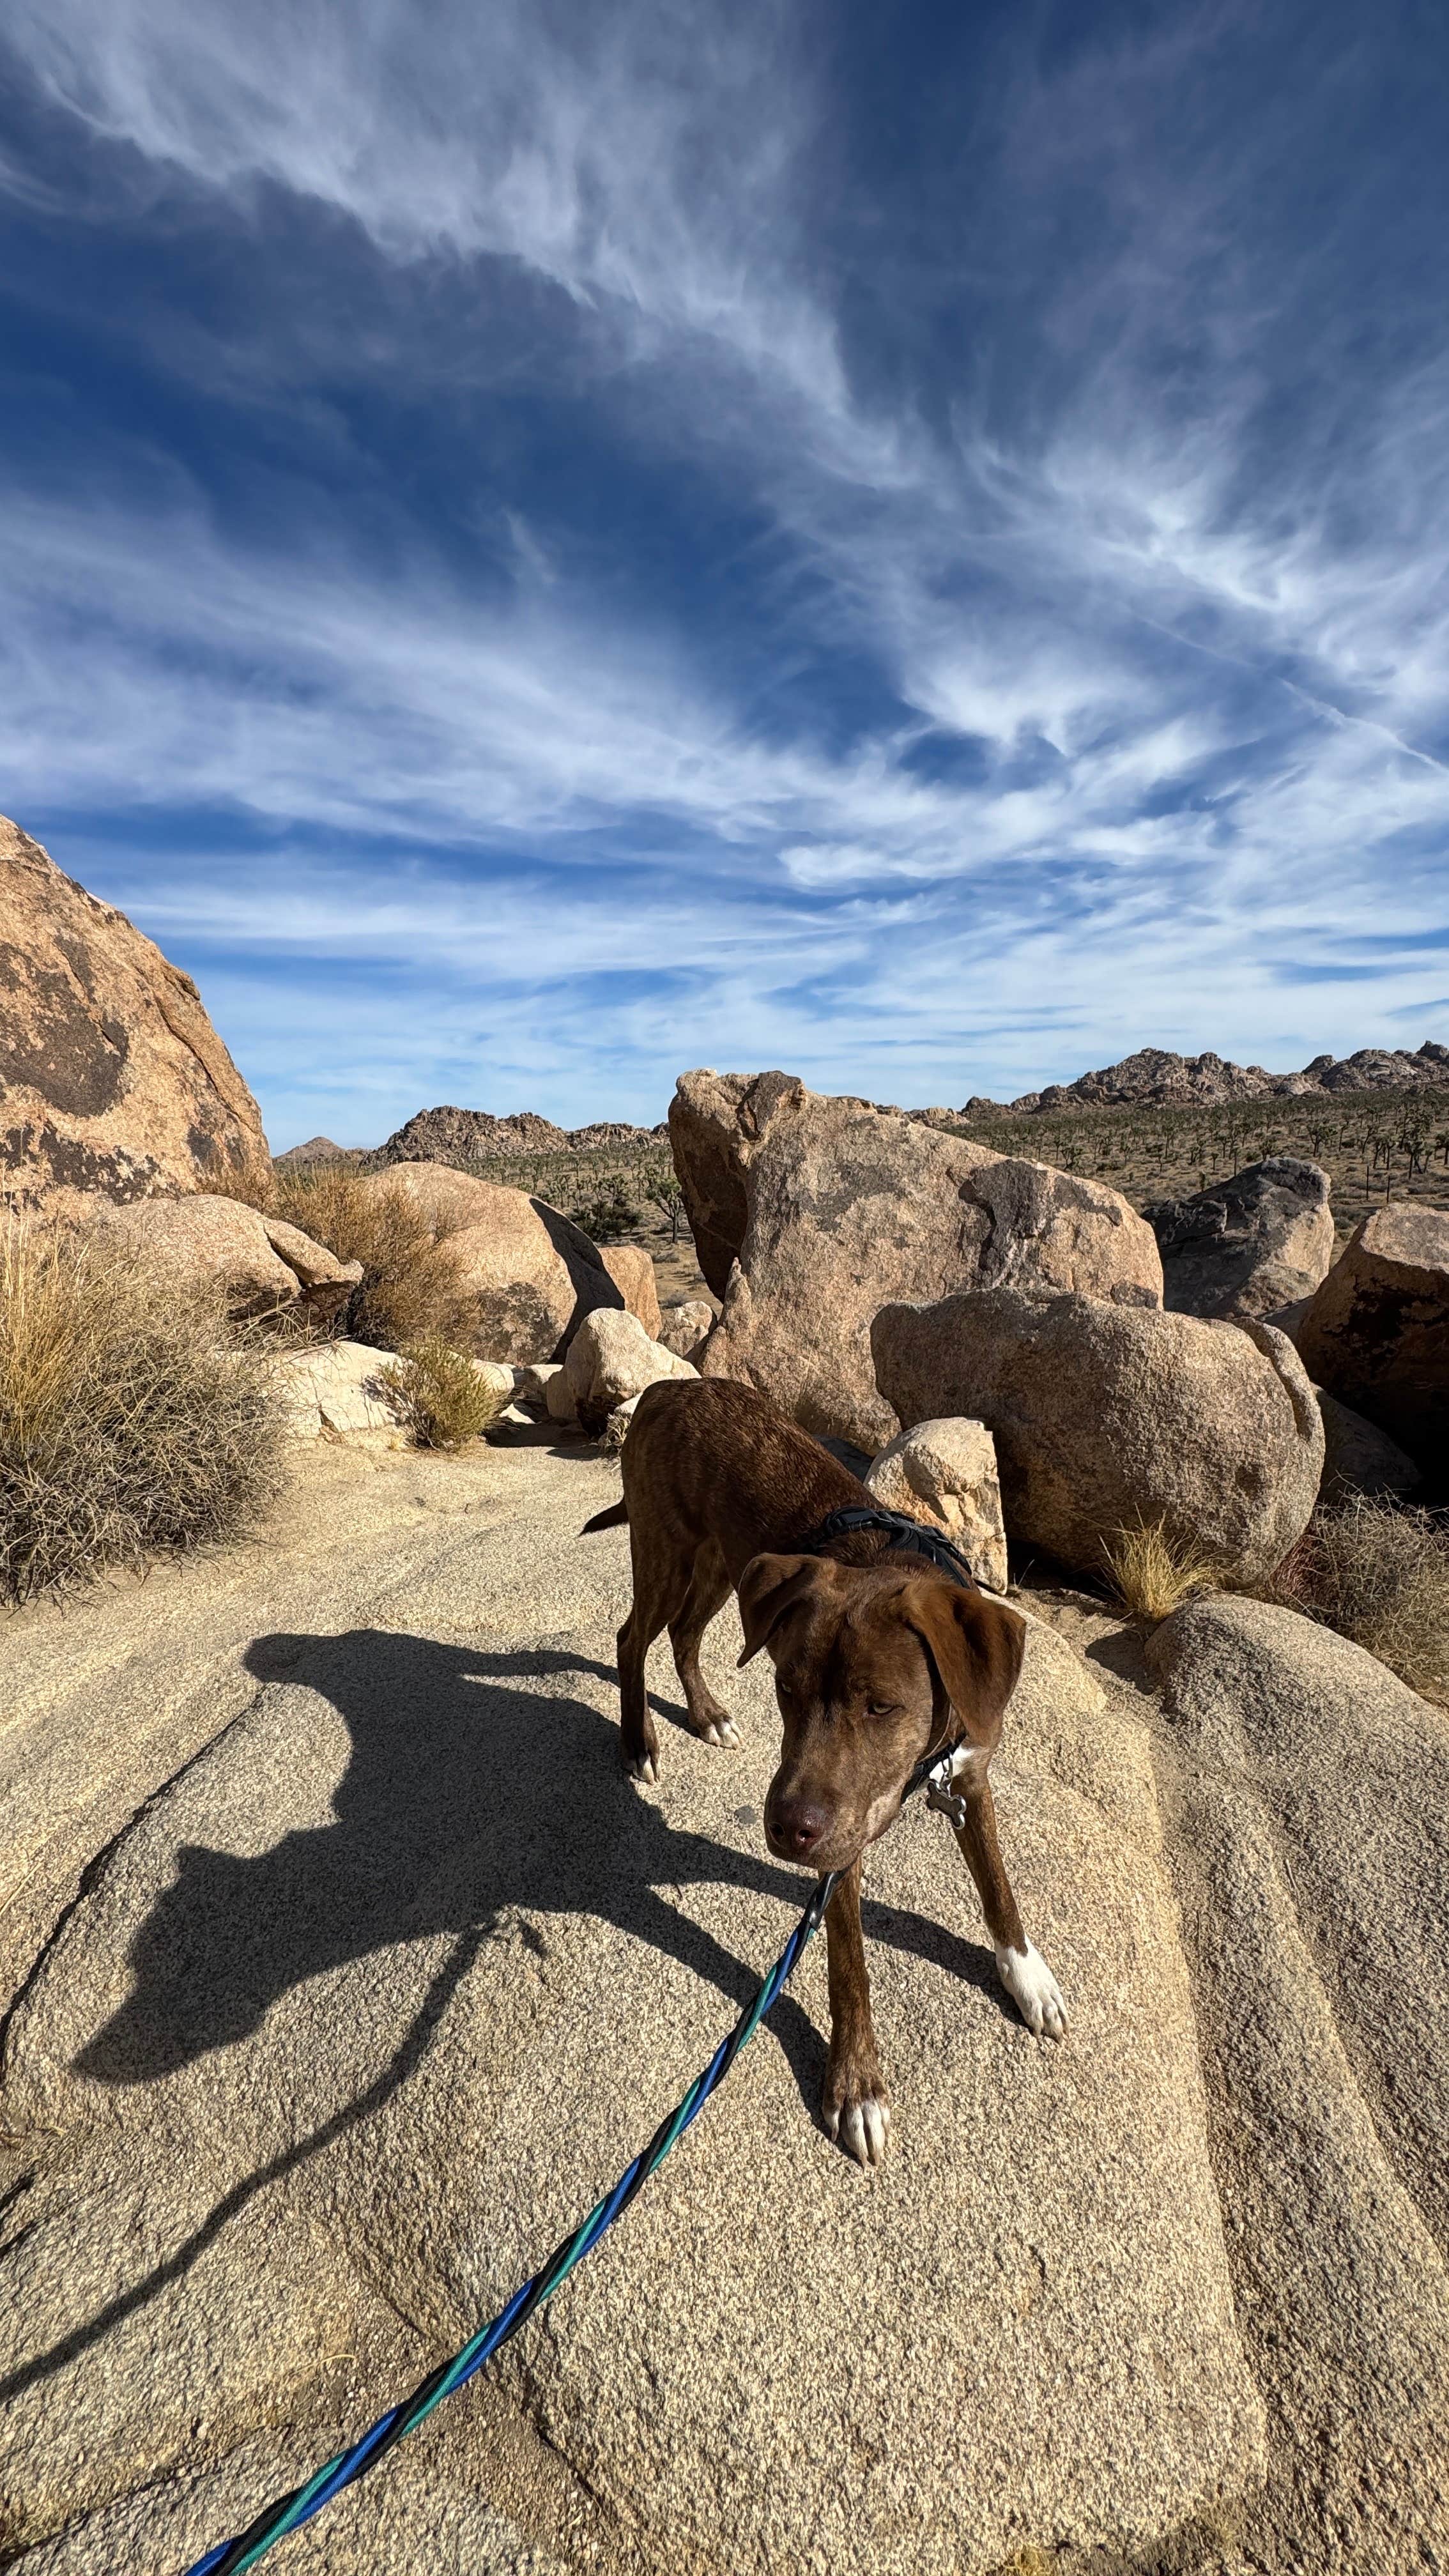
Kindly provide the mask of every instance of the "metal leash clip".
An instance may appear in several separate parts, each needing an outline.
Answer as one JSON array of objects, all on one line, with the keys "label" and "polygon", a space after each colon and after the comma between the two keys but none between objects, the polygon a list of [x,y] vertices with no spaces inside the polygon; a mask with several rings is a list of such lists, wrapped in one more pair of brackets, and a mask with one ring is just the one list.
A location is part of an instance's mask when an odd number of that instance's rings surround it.
[{"label": "metal leash clip", "polygon": [[947,1816],[955,1830],[962,1831],[967,1823],[967,1803],[965,1797],[951,1788],[957,1750],[953,1746],[927,1774],[925,1785],[927,1807]]}]

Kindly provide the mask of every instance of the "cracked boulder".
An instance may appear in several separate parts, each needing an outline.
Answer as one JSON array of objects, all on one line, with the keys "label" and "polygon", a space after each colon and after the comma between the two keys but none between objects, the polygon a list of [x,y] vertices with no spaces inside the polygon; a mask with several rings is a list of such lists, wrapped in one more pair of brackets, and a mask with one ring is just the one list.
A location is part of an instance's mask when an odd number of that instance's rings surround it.
[{"label": "cracked boulder", "polygon": [[86,1214],[97,1196],[118,1203],[195,1190],[259,1192],[270,1170],[259,1108],[210,1021],[193,983],[118,910],[100,902],[58,868],[41,845],[0,816],[0,1206],[65,1218]]},{"label": "cracked boulder", "polygon": [[873,1454],[901,1427],[877,1384],[870,1349],[870,1323],[882,1304],[1000,1286],[1076,1291],[1126,1308],[1160,1306],[1162,1270],[1153,1232],[1119,1194],[1101,1184],[990,1149],[856,1099],[819,1096],[782,1072],[745,1077],[696,1072],[681,1076],[669,1116],[672,1148],[705,1278],[725,1304],[702,1359],[702,1373],[750,1383],[816,1435],[843,1438]]}]

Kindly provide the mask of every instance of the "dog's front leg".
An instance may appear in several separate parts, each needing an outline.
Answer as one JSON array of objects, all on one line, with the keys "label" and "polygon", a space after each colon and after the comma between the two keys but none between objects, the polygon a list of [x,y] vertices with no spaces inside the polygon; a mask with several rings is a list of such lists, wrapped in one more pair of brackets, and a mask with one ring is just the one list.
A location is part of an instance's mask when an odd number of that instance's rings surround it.
[{"label": "dog's front leg", "polygon": [[964,1797],[965,1822],[956,1828],[959,1846],[975,1881],[994,1948],[998,1974],[1029,2027],[1035,2035],[1061,2038],[1067,2029],[1066,2006],[1052,1973],[1027,1937],[999,1849],[992,1796],[987,1780],[983,1776],[955,1782]]},{"label": "dog's front leg", "polygon": [[882,2162],[891,2122],[890,2097],[880,2066],[872,2020],[860,1909],[862,1861],[858,1858],[837,1887],[825,1915],[831,2019],[831,2041],[822,2098],[822,2115],[827,2132],[863,2165]]}]

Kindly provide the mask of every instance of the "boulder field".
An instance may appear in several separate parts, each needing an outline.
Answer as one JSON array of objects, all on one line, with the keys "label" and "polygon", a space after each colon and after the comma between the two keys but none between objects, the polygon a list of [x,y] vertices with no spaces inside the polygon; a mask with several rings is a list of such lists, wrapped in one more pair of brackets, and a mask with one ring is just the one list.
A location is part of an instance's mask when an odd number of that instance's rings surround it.
[{"label": "boulder field", "polygon": [[[1034,2042],[1004,1999],[954,1839],[918,1802],[874,1851],[864,1915],[878,2026],[899,2111],[890,2159],[869,2178],[826,2140],[814,2114],[824,2055],[825,1960],[818,1942],[731,2079],[626,2219],[497,2365],[285,2550],[295,2569],[419,2576],[789,2576],[867,2566],[906,2576],[998,2576],[1001,2569],[1258,2576],[1432,2568],[1449,2548],[1441,2436],[1449,2395],[1442,2198],[1445,1722],[1363,1655],[1287,1612],[1240,1600],[1197,1603],[1140,1644],[1106,1614],[1041,1594],[995,1774],[1003,1840],[1029,1927],[1067,1991],[1073,2028],[1057,2048]],[[711,1678],[742,1719],[743,1749],[725,1755],[666,1725],[662,1784],[643,1793],[620,1774],[611,1639],[628,1597],[627,1532],[574,1536],[618,1486],[598,1456],[524,1445],[453,1462],[314,1444],[278,1528],[254,1549],[12,1623],[0,1765],[0,1978],[9,2003],[0,2098],[0,2555],[30,2576],[172,2576],[371,2421],[487,2317],[616,2175],[710,2054],[795,1920],[806,1882],[768,1857],[758,1819],[779,1733],[764,1659],[738,1674],[732,1612],[706,1642]]]}]

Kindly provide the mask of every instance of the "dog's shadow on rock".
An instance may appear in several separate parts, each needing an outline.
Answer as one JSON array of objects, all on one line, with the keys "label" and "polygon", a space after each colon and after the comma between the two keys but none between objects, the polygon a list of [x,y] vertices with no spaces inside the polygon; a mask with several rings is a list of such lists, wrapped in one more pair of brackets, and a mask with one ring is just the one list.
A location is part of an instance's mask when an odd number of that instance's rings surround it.
[{"label": "dog's shadow on rock", "polygon": [[[280,1998],[304,1982],[389,1948],[446,1933],[484,1941],[508,1916],[593,1915],[714,1983],[736,2009],[752,1996],[768,1962],[745,1963],[657,1891],[706,1881],[804,1902],[810,1881],[769,1861],[669,1823],[667,1771],[661,1805],[640,1794],[621,1771],[617,1722],[558,1684],[588,1673],[614,1684],[612,1669],[551,1648],[501,1653],[389,1631],[361,1630],[333,1637],[271,1636],[255,1641],[245,1660],[259,1682],[299,1685],[331,1702],[346,1723],[351,1751],[327,1823],[290,1832],[252,1859],[192,1842],[178,1850],[175,1877],[142,1923],[132,1947],[133,1992],[78,2056],[77,2071],[113,2086],[144,2084],[250,2035]],[[988,1951],[917,1915],[867,1904],[866,1930],[994,1994],[997,1986]],[[774,2006],[769,2020],[813,2115],[824,2071],[825,2039],[788,1995]],[[282,1698],[275,1718],[297,1730],[297,1763],[307,1766],[307,1697]]]}]

